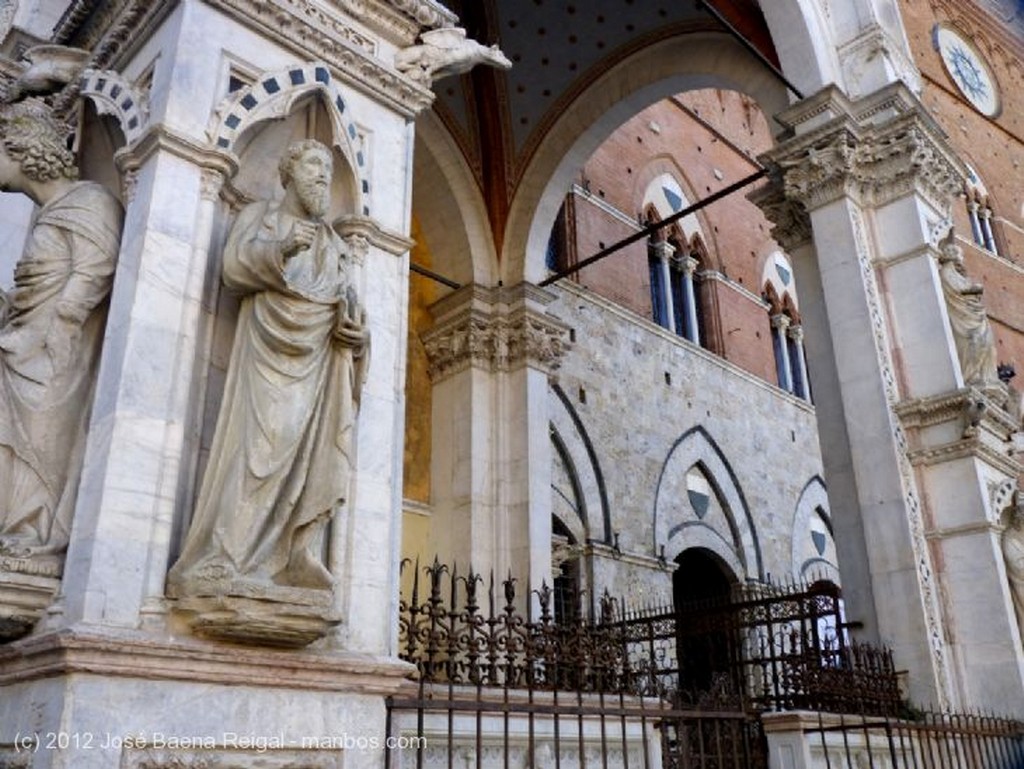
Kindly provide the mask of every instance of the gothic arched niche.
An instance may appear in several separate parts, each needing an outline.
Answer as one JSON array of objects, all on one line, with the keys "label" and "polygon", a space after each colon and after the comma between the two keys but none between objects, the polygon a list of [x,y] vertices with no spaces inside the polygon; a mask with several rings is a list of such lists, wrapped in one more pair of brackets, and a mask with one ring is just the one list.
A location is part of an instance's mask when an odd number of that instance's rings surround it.
[{"label": "gothic arched niche", "polygon": [[357,176],[346,153],[340,149],[334,121],[319,91],[313,91],[294,102],[292,111],[286,117],[257,123],[238,137],[234,146],[239,162],[239,170],[231,181],[232,186],[248,200],[280,199],[283,195],[278,173],[278,163],[284,149],[293,142],[308,139],[315,139],[332,148],[334,164],[331,194],[331,207],[326,219],[332,221],[341,215],[361,213]]}]

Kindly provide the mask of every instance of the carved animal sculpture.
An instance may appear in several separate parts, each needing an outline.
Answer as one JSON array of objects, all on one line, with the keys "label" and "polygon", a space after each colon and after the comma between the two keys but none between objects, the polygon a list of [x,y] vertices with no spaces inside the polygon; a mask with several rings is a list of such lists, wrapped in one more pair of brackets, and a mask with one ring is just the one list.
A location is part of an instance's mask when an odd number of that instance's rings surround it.
[{"label": "carved animal sculpture", "polygon": [[453,75],[465,73],[478,64],[485,64],[503,69],[510,69],[511,62],[496,45],[488,47],[466,37],[465,29],[458,27],[450,27],[421,33],[421,44],[402,49],[395,55],[395,67],[400,71],[425,84]]}]

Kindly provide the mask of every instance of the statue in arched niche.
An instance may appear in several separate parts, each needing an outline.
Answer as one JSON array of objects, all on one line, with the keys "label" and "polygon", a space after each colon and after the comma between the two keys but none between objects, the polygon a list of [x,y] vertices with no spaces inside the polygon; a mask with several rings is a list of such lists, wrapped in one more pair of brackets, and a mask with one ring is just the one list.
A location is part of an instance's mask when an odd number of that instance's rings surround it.
[{"label": "statue in arched niche", "polygon": [[982,297],[983,287],[969,278],[965,272],[963,251],[956,242],[953,229],[940,244],[939,271],[950,323],[965,384],[982,386],[998,384],[996,351],[993,333],[985,309]]},{"label": "statue in arched niche", "polygon": [[[333,172],[331,150],[316,140],[291,143],[278,166],[285,195],[281,202],[261,201],[244,208],[233,225],[224,252],[223,278],[226,286],[243,296],[222,402],[209,459],[183,552],[169,575],[169,594],[184,598],[233,596],[288,601],[279,597],[329,593],[334,581],[322,558],[324,534],[334,511],[347,499],[352,463],[352,433],[368,359],[369,337],[365,313],[354,288],[354,260],[348,246],[325,221]],[[290,640],[291,629],[285,627],[280,638],[266,621],[250,636],[244,617],[251,605],[226,627],[202,626],[207,635],[299,645],[311,641],[319,631]]]},{"label": "statue in arched niche", "polygon": [[66,548],[85,444],[86,431],[106,317],[106,308],[119,248],[123,216],[121,205],[104,186],[80,180],[61,127],[44,101],[32,98],[0,107],[0,190],[24,193],[39,206],[23,253],[15,269],[14,288],[5,295],[0,291],[0,497],[0,555],[18,559],[59,554]]}]

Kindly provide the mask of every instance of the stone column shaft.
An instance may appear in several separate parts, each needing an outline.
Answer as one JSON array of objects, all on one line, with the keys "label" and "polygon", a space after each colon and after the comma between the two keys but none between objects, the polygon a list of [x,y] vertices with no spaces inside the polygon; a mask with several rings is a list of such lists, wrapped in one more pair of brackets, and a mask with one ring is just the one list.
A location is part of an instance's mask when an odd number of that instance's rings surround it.
[{"label": "stone column shaft", "polygon": [[543,313],[551,295],[527,283],[511,288],[488,289],[475,285],[465,287],[435,305],[436,326],[424,338],[434,384],[432,502],[437,551],[441,560],[501,577],[510,572],[537,585],[550,577],[551,506],[551,446],[547,413],[548,377],[557,366],[566,346],[564,325]]}]

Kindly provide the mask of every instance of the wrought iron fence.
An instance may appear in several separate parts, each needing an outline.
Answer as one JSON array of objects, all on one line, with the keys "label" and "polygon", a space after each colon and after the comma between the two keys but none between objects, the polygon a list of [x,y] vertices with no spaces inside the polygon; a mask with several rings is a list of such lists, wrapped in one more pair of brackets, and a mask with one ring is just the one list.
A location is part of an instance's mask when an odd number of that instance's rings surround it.
[{"label": "wrought iron fence", "polygon": [[660,677],[678,677],[682,689],[724,689],[739,697],[750,707],[764,711],[801,709],[896,716],[904,707],[890,650],[850,642],[845,631],[838,587],[827,583],[814,585],[760,585],[739,587],[727,598],[661,609],[623,610],[610,620],[622,629],[628,655],[638,657],[634,667],[657,657]]},{"label": "wrought iron fence", "polygon": [[600,602],[596,619],[578,614],[568,621],[557,621],[552,612],[552,592],[547,586],[518,596],[515,579],[497,580],[472,573],[462,574],[436,563],[414,573],[410,593],[400,604],[400,645],[402,657],[416,666],[416,680],[388,702],[390,734],[421,737],[415,748],[388,759],[410,767],[552,767],[556,769],[636,767],[647,769],[758,769],[767,765],[766,747],[757,714],[745,709],[742,699],[725,689],[683,694],[677,676],[665,674],[659,654],[645,659],[625,635],[628,626],[615,620],[614,603],[607,596]]},{"label": "wrought iron fence", "polygon": [[672,611],[631,611],[605,594],[590,617],[580,610],[561,620],[554,615],[552,590],[520,590],[515,580],[458,571],[436,563],[422,569],[416,566],[400,604],[400,654],[416,667],[414,679],[388,701],[389,737],[413,738],[410,749],[387,753],[388,767],[427,769],[584,769],[760,769],[767,766],[767,737],[779,715],[812,745],[812,765],[829,769],[1024,769],[1024,723],[992,716],[921,713],[910,709],[901,697],[890,652],[850,642],[845,633],[838,590],[830,585],[742,588],[725,601],[686,605]]},{"label": "wrought iron fence", "polygon": [[899,718],[815,714],[816,724],[805,724],[804,731],[808,737],[813,765],[833,769],[859,768],[870,769],[1019,769],[1024,766],[1024,723],[1013,719],[986,714],[957,714],[916,711]]}]

